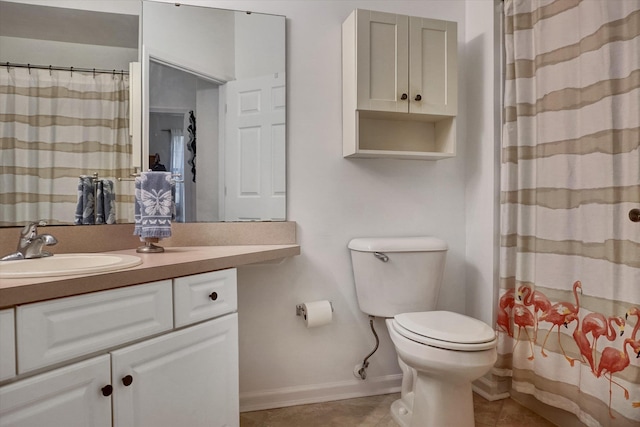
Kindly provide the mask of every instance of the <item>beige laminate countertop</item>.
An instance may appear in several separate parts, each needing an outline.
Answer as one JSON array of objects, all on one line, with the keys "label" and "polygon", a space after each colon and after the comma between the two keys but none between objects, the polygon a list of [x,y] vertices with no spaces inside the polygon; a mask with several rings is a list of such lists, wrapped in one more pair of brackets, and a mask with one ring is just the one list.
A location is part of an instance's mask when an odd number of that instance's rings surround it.
[{"label": "beige laminate countertop", "polygon": [[106,252],[139,256],[144,261],[141,265],[117,271],[84,275],[65,276],[42,278],[0,279],[0,308],[4,308],[27,303],[145,283],[167,279],[280,259],[300,254],[300,246],[293,244],[278,245],[199,246],[189,247],[165,247],[165,252],[152,254],[136,253],[135,249],[121,250]]}]

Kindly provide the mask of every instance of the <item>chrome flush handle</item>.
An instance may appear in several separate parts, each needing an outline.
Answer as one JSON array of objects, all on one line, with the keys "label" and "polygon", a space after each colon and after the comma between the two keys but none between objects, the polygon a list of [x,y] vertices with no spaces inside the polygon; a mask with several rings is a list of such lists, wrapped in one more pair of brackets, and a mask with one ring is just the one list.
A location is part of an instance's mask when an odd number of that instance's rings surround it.
[{"label": "chrome flush handle", "polygon": [[383,262],[387,262],[389,261],[389,257],[385,254],[380,252],[375,252],[373,253],[375,257]]}]

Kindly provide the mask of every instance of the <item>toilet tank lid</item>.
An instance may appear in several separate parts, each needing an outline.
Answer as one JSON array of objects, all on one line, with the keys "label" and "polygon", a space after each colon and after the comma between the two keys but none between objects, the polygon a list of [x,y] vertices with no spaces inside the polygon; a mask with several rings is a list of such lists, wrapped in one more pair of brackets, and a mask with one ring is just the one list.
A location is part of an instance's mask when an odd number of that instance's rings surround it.
[{"label": "toilet tank lid", "polygon": [[407,252],[430,251],[444,251],[448,250],[448,246],[446,242],[438,238],[429,236],[422,236],[420,237],[383,237],[355,238],[350,241],[348,245],[348,249],[364,252]]}]

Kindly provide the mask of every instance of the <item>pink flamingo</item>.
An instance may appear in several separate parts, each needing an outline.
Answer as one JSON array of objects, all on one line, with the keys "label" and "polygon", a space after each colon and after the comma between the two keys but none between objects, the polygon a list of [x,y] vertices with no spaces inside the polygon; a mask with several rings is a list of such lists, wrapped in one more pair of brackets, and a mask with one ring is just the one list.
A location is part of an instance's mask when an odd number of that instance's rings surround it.
[{"label": "pink flamingo", "polygon": [[[525,306],[534,306],[534,314],[537,314],[537,312],[543,313],[547,311],[551,306],[551,304],[547,297],[542,293],[538,291],[534,291],[530,286],[524,285],[518,289],[518,298],[523,301]],[[535,319],[534,340],[537,340],[538,322],[537,316]]]},{"label": "pink flamingo", "polygon": [[632,307],[627,311],[625,315],[625,320],[626,318],[627,320],[630,315],[635,315],[636,317],[636,324],[633,330],[631,336],[632,334],[631,338],[635,340],[636,339],[636,335],[638,331],[640,328],[640,308],[636,307]]},{"label": "pink flamingo", "polygon": [[527,327],[535,328],[535,319],[533,313],[523,305],[518,304],[514,306],[514,324],[518,325],[518,334],[516,338],[516,342],[513,349],[513,351],[519,342],[520,333],[523,328],[524,330],[528,341],[530,345],[531,353],[527,360],[534,360],[534,354],[533,343],[527,331]]},{"label": "pink flamingo", "polygon": [[575,306],[568,302],[560,302],[553,305],[540,316],[539,320],[549,322],[553,324],[547,333],[543,342],[541,352],[544,358],[548,356],[544,353],[544,348],[549,335],[555,326],[557,326],[558,342],[561,350],[564,356],[572,367],[574,364],[574,360],[568,357],[562,346],[560,338],[561,338],[560,327],[562,325],[568,327],[567,317],[572,313],[577,316],[579,312],[579,300],[577,292],[579,288],[582,292],[582,286],[580,280],[573,283],[573,292],[576,302]]},{"label": "pink flamingo", "polygon": [[581,363],[588,363],[592,371],[595,375],[595,365],[594,358],[591,346],[584,332],[580,327],[580,320],[577,314],[573,314],[567,315],[567,324],[575,320],[578,322],[574,330],[573,335],[574,340],[578,347],[581,354]]},{"label": "pink flamingo", "polygon": [[513,337],[512,325],[509,318],[509,315],[506,309],[513,309],[514,303],[515,303],[514,298],[515,289],[508,289],[505,294],[503,294],[499,301],[499,307],[497,319],[497,325],[511,337]]},{"label": "pink flamingo", "polygon": [[609,414],[611,418],[615,418],[611,411],[612,389],[612,384],[615,384],[623,389],[625,399],[629,400],[629,391],[620,384],[612,379],[612,375],[625,369],[630,363],[629,355],[627,349],[627,345],[630,344],[634,352],[640,357],[640,342],[632,338],[628,338],[624,340],[622,351],[613,347],[607,347],[603,350],[596,374],[598,378],[602,375],[606,376],[608,374],[610,386],[609,392],[610,396],[609,403]]},{"label": "pink flamingo", "polygon": [[591,333],[593,338],[591,347],[592,347],[595,359],[597,352],[597,341],[599,337],[603,336],[610,341],[614,341],[617,335],[614,329],[613,322],[618,325],[621,337],[624,333],[625,321],[621,316],[612,316],[607,318],[601,313],[594,312],[586,315],[583,320],[582,331],[585,335]]}]

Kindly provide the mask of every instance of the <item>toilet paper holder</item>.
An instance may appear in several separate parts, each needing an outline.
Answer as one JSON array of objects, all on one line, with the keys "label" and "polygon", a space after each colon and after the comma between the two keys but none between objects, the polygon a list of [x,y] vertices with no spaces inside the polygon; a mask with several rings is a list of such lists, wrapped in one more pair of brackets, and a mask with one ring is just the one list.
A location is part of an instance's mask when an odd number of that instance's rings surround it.
[{"label": "toilet paper holder", "polygon": [[[299,304],[297,305],[296,306],[296,316],[303,316],[303,317],[306,321],[306,313],[305,308],[303,304]],[[334,311],[333,305],[331,301],[328,301],[331,307],[332,314]]]}]

